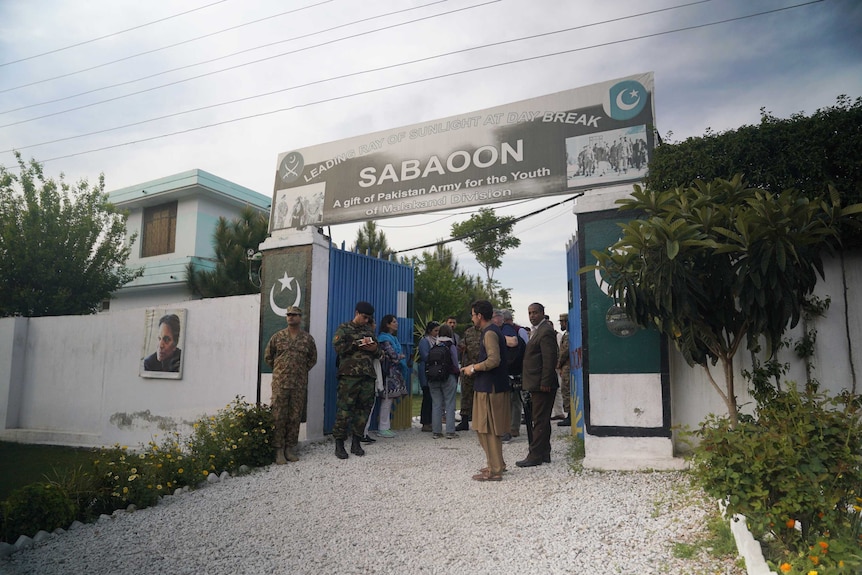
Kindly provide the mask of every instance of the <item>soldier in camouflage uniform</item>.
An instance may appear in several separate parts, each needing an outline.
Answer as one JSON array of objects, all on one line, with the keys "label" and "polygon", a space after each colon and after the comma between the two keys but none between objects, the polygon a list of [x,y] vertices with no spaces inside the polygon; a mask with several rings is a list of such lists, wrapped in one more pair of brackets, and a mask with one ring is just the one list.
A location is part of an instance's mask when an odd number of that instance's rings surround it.
[{"label": "soldier in camouflage uniform", "polygon": [[349,434],[352,435],[351,453],[361,457],[365,454],[360,442],[363,436],[367,420],[375,400],[375,386],[376,374],[373,364],[373,358],[382,358],[382,354],[369,324],[374,313],[374,307],[369,302],[357,302],[354,319],[339,326],[336,331],[332,343],[338,357],[338,385],[335,423],[333,429],[333,436],[335,440],[335,455],[340,459],[347,459],[348,455],[343,445]]},{"label": "soldier in camouflage uniform", "polygon": [[302,414],[306,405],[308,382],[308,373],[317,361],[317,351],[316,344],[312,336],[301,329],[302,315],[301,309],[291,305],[287,310],[286,319],[288,327],[274,334],[267,345],[264,358],[267,364],[273,368],[271,407],[275,422],[275,436],[272,442],[276,452],[276,463],[280,465],[298,460],[295,449],[297,444]]},{"label": "soldier in camouflage uniform", "polygon": [[[465,431],[469,430],[469,422],[472,418],[473,394],[473,390],[474,376],[461,373],[461,421],[456,428],[457,431]],[[462,365],[468,365],[478,362],[479,355],[481,344],[481,330],[472,325],[465,330],[461,339]]]},{"label": "soldier in camouflage uniform", "polygon": [[560,393],[562,395],[563,407],[566,417],[561,421],[556,424],[561,427],[571,426],[570,383],[570,364],[568,320],[568,313],[564,313],[559,315],[559,319],[563,333],[560,342],[557,366],[561,384]]}]

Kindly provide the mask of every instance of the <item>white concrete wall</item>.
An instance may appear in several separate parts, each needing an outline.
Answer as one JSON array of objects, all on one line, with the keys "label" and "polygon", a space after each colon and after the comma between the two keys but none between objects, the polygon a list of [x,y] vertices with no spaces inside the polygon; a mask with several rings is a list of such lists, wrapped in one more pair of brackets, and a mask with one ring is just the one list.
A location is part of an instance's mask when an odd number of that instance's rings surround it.
[{"label": "white concrete wall", "polygon": [[[813,374],[820,384],[820,389],[833,395],[843,390],[862,392],[862,382],[858,382],[854,391],[851,370],[854,366],[858,378],[862,378],[862,292],[862,253],[845,254],[844,271],[838,258],[824,261],[825,279],[820,280],[814,294],[822,299],[831,298],[831,304],[824,317],[815,320],[810,327],[816,330],[817,336],[813,362],[815,369]],[[696,429],[709,413],[726,414],[727,410],[723,401],[711,385],[702,367],[689,368],[678,351],[671,346],[670,360],[672,409],[673,425]],[[736,397],[743,412],[752,412],[755,402],[748,392],[748,381],[742,377],[742,370],[751,370],[750,354],[743,343],[734,361]],[[801,387],[806,379],[804,364],[791,350],[783,349],[779,356],[780,361],[791,363],[791,369],[782,381],[796,381]],[[716,383],[724,389],[725,381],[720,363],[710,368]],[[800,339],[803,333],[802,323],[785,335],[794,342]],[[845,274],[847,287],[846,304],[844,290]],[[847,324],[849,324],[849,339],[847,333]],[[845,311],[849,312],[845,322]],[[677,441],[677,448],[683,447]]]},{"label": "white concrete wall", "polygon": [[[141,378],[139,372],[144,334],[144,309],[123,310],[88,316],[0,319],[0,417],[0,439],[33,443],[90,446],[121,444],[133,446],[174,430],[187,434],[193,422],[204,414],[214,414],[240,394],[253,404],[257,393],[257,354],[259,331],[259,295],[250,295],[183,302],[161,307],[182,307],[188,310],[185,333],[183,380]],[[26,346],[12,340],[15,333],[26,338]]]}]

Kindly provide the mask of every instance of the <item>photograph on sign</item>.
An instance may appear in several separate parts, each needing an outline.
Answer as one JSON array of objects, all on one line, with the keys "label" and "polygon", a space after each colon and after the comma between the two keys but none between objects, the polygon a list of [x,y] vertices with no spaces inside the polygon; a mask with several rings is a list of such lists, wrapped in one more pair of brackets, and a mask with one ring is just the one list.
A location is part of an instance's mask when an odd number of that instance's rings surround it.
[{"label": "photograph on sign", "polygon": [[640,181],[646,173],[646,163],[654,143],[653,73],[645,73],[469,113],[294,150],[279,155],[274,188],[271,230],[327,225],[393,217],[555,195]]},{"label": "photograph on sign", "polygon": [[301,229],[311,225],[321,225],[323,209],[325,198],[325,182],[295,188],[276,190],[274,208],[272,212],[272,229],[294,228]]},{"label": "photograph on sign", "polygon": [[566,139],[567,168],[567,182],[569,188],[600,185],[610,183],[617,183],[622,180],[629,180],[633,177],[640,179],[644,178],[647,172],[648,156],[646,130],[645,125],[574,137]]}]

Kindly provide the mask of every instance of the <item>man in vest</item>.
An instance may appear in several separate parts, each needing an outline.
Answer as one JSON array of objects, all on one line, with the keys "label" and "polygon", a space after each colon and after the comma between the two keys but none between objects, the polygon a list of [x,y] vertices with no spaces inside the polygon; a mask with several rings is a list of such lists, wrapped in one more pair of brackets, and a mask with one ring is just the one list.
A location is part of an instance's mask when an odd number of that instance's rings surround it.
[{"label": "man in vest", "polygon": [[478,481],[501,481],[506,465],[503,457],[501,436],[510,429],[510,392],[506,361],[506,349],[505,340],[499,328],[492,321],[493,308],[488,300],[478,300],[472,304],[472,322],[481,330],[482,336],[478,361],[463,367],[461,371],[466,375],[475,376],[474,383],[473,425],[486,456],[486,466],[471,478]]}]

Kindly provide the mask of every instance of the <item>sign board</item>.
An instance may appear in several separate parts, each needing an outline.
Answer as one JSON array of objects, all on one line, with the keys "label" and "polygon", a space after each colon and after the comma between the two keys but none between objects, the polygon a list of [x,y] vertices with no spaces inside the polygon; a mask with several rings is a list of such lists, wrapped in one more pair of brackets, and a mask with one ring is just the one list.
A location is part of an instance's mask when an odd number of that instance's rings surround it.
[{"label": "sign board", "polygon": [[645,175],[653,144],[654,106],[654,80],[651,72],[434,121],[384,131],[283,153],[278,156],[270,230],[328,225],[408,215],[561,194],[640,181]]}]

